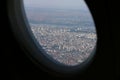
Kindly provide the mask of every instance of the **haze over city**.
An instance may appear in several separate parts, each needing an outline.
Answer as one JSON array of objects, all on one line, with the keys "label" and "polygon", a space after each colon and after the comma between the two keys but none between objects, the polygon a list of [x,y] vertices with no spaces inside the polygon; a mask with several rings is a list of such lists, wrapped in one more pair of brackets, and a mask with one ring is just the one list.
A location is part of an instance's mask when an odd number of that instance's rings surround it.
[{"label": "haze over city", "polygon": [[87,7],[84,0],[33,0],[35,1],[31,0],[24,0],[24,4],[28,7],[32,7],[43,8],[52,8],[65,9],[85,9],[86,11]]}]

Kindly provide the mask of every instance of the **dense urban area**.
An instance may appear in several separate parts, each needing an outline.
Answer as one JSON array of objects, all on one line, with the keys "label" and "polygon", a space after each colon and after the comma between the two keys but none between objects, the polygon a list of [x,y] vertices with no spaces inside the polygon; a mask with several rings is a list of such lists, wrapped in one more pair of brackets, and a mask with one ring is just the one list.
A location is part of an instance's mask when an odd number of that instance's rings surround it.
[{"label": "dense urban area", "polygon": [[28,19],[30,23],[31,29],[36,39],[42,47],[46,52],[46,54],[54,59],[59,62],[68,65],[76,65],[80,63],[81,63],[87,59],[93,50],[95,46],[97,40],[96,33],[95,29],[94,24],[90,15],[86,13],[83,13],[86,11],[81,12],[77,11],[72,12],[64,10],[50,10],[52,11],[43,10],[37,11],[36,9],[36,13],[32,11],[28,10],[27,15]]}]

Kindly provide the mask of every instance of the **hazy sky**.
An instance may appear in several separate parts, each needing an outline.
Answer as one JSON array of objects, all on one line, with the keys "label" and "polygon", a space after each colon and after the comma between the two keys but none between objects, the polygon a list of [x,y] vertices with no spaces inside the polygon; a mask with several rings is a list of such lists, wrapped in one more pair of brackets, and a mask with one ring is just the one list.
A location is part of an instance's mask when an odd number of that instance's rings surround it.
[{"label": "hazy sky", "polygon": [[25,7],[34,7],[47,8],[56,8],[65,9],[63,8],[68,9],[82,9],[86,8],[86,4],[85,4],[84,0],[24,0]]}]

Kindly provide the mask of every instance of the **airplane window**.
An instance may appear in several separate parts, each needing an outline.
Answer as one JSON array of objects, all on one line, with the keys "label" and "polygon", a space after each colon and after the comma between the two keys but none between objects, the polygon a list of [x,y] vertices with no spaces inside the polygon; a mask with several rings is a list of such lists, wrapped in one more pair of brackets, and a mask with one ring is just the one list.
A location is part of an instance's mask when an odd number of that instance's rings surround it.
[{"label": "airplane window", "polygon": [[46,54],[54,60],[62,64],[69,66],[74,66],[82,63],[88,59],[93,51],[96,45],[97,40],[97,36],[94,22],[91,14],[84,0],[24,0],[24,5],[25,11],[30,27],[31,30],[36,40],[45,52],[47,52],[43,54]]}]

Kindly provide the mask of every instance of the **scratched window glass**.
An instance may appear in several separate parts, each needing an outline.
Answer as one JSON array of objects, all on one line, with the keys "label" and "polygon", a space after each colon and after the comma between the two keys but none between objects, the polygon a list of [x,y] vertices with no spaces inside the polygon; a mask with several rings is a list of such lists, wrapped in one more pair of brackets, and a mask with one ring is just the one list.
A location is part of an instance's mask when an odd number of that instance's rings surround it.
[{"label": "scratched window glass", "polygon": [[94,22],[91,14],[88,7],[85,2],[84,0],[24,0],[24,5],[27,18],[30,25],[30,28],[35,37],[36,41],[38,41],[39,44],[46,53],[44,53],[56,60],[56,61],[65,65],[74,66],[80,64],[86,60],[87,60],[89,56],[90,56],[96,45],[97,40],[97,36]]}]

